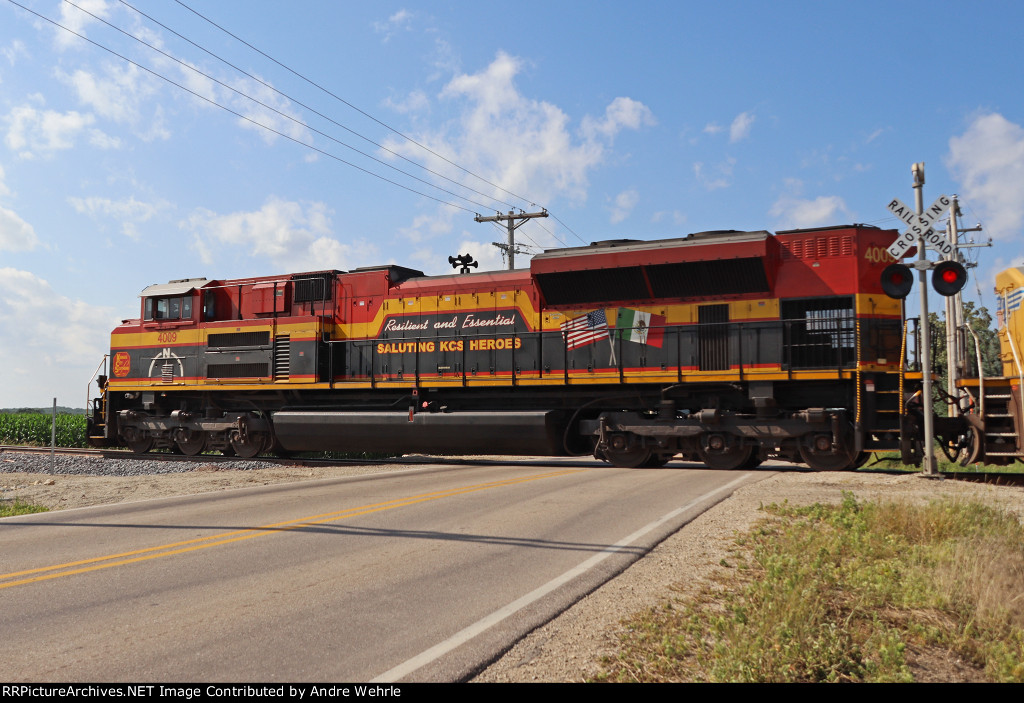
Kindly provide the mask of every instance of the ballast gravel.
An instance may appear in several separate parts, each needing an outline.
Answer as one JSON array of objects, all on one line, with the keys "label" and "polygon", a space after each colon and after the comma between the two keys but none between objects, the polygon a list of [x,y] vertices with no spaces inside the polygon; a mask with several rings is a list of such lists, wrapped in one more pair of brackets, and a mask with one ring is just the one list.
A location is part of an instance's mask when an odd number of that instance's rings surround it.
[{"label": "ballast gravel", "polygon": [[[5,452],[0,455],[0,473],[50,473],[59,475],[126,476],[138,476],[194,472],[198,465],[196,462],[137,458],[115,459],[58,454],[52,457],[48,454]],[[278,465],[271,461],[241,460],[219,461],[212,465],[219,470],[236,470],[243,471],[270,468]]]}]

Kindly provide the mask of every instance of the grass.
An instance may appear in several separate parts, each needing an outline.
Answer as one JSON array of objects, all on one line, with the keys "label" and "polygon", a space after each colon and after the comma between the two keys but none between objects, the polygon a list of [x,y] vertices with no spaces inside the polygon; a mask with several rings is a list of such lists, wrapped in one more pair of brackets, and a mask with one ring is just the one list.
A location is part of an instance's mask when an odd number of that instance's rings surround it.
[{"label": "grass", "polygon": [[912,649],[930,653],[941,662],[960,659],[987,681],[1024,682],[1024,599],[1019,588],[1024,579],[1024,529],[1015,517],[978,503],[947,500],[926,506],[859,502],[847,492],[841,505],[797,508],[785,504],[766,506],[767,517],[749,534],[739,538],[718,582],[690,598],[679,598],[663,608],[648,611],[628,622],[618,657],[606,661],[602,681],[819,682],[850,681],[877,682],[914,681],[915,673],[907,654]]},{"label": "grass", "polygon": [[17,498],[13,500],[0,500],[0,517],[8,517],[18,515],[46,512],[50,509],[46,507],[27,503]]},{"label": "grass", "polygon": [[[944,473],[1009,473],[1013,474],[1024,473],[1024,462],[1016,461],[1004,466],[980,464],[974,464],[963,466],[956,462],[949,461],[940,448],[936,446],[935,455],[937,470]],[[895,452],[880,452],[875,454],[864,468],[869,469],[875,468],[900,469],[910,472],[921,472],[921,467],[902,464],[899,453]]]}]

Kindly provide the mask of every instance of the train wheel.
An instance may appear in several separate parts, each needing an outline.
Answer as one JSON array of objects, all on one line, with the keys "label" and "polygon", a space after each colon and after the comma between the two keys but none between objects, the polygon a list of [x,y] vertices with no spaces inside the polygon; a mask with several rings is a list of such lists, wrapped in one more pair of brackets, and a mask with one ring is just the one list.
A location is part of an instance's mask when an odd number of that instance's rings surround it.
[{"label": "train wheel", "polygon": [[256,457],[266,449],[268,443],[268,439],[266,435],[261,433],[250,433],[246,436],[241,435],[237,430],[230,432],[230,444],[232,448],[237,456],[247,459]]},{"label": "train wheel", "polygon": [[126,446],[133,452],[139,454],[143,454],[149,452],[155,441],[150,437],[144,437],[131,440],[126,439],[125,442]]},{"label": "train wheel", "polygon": [[645,462],[644,467],[651,468],[661,468],[668,464],[672,459],[674,455],[660,455],[652,453],[651,457]]},{"label": "train wheel", "polygon": [[800,443],[799,449],[801,457],[806,464],[812,469],[820,471],[840,471],[854,468],[854,462],[849,453],[841,447],[836,453],[831,452],[831,436],[821,434]]},{"label": "train wheel", "polygon": [[699,445],[698,454],[702,462],[709,468],[719,470],[731,470],[746,468],[746,464],[750,461],[753,453],[753,447],[741,445],[735,441],[731,443],[728,436],[721,434],[712,434],[704,437]]},{"label": "train wheel", "polygon": [[147,453],[153,447],[154,439],[143,431],[138,430],[132,427],[124,429],[124,433],[121,437],[125,445],[133,452],[139,454]]},{"label": "train wheel", "polygon": [[602,451],[604,459],[619,468],[638,468],[646,465],[651,458],[652,454],[650,449],[643,446],[637,437],[627,434],[613,434],[608,439],[608,448]]},{"label": "train wheel", "polygon": [[181,429],[175,442],[178,449],[184,454],[188,456],[195,456],[201,454],[205,447],[207,438],[205,433],[201,431]]}]

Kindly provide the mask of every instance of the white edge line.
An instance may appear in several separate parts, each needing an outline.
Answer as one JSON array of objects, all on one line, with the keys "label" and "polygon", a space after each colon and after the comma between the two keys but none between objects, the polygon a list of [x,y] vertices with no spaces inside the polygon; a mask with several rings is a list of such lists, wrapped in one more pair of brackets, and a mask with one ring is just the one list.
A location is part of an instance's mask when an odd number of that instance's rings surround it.
[{"label": "white edge line", "polygon": [[535,602],[571,580],[584,573],[657,527],[722,492],[730,490],[753,474],[747,473],[726,484],[705,494],[653,521],[531,592],[495,611],[434,646],[371,679],[369,683],[389,683],[394,682],[439,658],[507,618]]}]

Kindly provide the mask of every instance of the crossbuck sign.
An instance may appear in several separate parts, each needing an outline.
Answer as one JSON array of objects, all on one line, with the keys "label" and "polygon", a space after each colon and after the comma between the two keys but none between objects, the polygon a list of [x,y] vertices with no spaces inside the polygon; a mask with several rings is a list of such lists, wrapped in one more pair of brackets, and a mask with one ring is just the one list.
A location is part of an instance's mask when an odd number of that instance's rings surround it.
[{"label": "crossbuck sign", "polygon": [[905,255],[906,251],[913,247],[919,237],[924,236],[926,243],[947,257],[952,254],[953,249],[944,235],[932,230],[932,226],[951,205],[951,199],[945,195],[941,195],[920,215],[897,198],[893,199],[887,206],[888,210],[907,225],[909,229],[900,235],[893,244],[888,247],[889,253],[898,261]]}]

